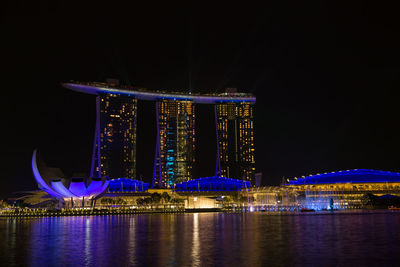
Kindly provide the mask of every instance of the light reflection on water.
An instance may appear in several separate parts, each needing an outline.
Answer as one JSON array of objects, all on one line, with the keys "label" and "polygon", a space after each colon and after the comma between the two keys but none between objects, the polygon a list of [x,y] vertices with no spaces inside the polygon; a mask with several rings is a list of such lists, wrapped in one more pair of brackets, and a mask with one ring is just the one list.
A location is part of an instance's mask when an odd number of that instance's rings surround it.
[{"label": "light reflection on water", "polygon": [[85,238],[85,266],[90,266],[91,258],[90,248],[91,242],[91,235],[90,237],[91,231],[91,221],[88,217],[86,220]]},{"label": "light reflection on water", "polygon": [[129,220],[129,230],[128,228],[129,234],[129,242],[127,251],[128,261],[130,266],[134,266],[136,263],[135,259],[136,241],[136,237],[135,233],[136,229],[135,221],[135,217],[131,217]]},{"label": "light reflection on water", "polygon": [[400,260],[400,213],[385,212],[370,214],[347,214],[271,216],[264,213],[225,214],[221,213],[167,214],[85,217],[66,217],[19,219],[0,219],[0,266],[139,266],[145,265],[158,266],[203,266],[222,265],[229,266],[244,265],[248,266],[275,265],[392,265]]},{"label": "light reflection on water", "polygon": [[194,213],[196,214],[193,214],[193,229],[192,248],[192,255],[191,253],[192,261],[192,266],[200,266],[200,262],[201,264],[199,249],[200,251],[199,232],[199,228],[198,223],[199,225],[198,213]]}]

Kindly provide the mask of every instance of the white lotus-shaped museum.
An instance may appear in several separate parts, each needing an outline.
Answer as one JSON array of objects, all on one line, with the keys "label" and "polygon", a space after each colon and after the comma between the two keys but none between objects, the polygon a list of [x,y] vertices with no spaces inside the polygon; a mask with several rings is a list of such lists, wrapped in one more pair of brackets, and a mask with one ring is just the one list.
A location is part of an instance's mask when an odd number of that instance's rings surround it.
[{"label": "white lotus-shaped museum", "polygon": [[104,179],[100,178],[91,178],[91,182],[87,186],[85,182],[85,178],[72,178],[67,189],[63,182],[63,179],[59,178],[54,178],[47,182],[43,178],[40,173],[38,169],[37,162],[37,150],[34,150],[32,158],[32,168],[34,176],[40,188],[46,192],[50,195],[57,198],[77,198],[94,199],[106,191],[109,185],[109,180]]}]

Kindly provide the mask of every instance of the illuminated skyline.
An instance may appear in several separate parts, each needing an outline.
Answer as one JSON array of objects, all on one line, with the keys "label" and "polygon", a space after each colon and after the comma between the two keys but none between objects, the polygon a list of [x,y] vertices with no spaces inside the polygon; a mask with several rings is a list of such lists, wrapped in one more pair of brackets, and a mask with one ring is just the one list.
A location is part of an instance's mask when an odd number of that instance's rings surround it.
[{"label": "illuminated skyline", "polygon": [[[131,86],[180,91],[191,88],[193,93],[221,92],[227,87],[236,87],[245,92],[251,92],[258,96],[254,121],[256,128],[256,170],[263,173],[263,184],[278,185],[284,177],[341,169],[368,168],[398,171],[400,143],[396,141],[400,131],[396,116],[399,82],[398,71],[400,35],[395,34],[398,24],[396,9],[382,3],[374,5],[350,1],[345,8],[332,7],[329,3],[302,3],[266,2],[256,7],[249,4],[214,5],[212,9],[205,5],[190,9],[164,3],[157,11],[151,3],[135,3],[133,7],[115,3],[98,7],[85,3],[75,6],[68,2],[49,4],[45,3],[11,4],[6,6],[2,25],[4,41],[0,45],[4,52],[3,65],[6,69],[3,85],[5,102],[2,107],[7,128],[5,152],[9,162],[4,170],[9,178],[0,193],[4,198],[9,191],[29,190],[32,186],[30,169],[20,164],[29,160],[33,148],[39,148],[43,157],[50,165],[59,166],[69,175],[78,172],[88,175],[93,144],[95,101],[89,96],[83,96],[62,88],[60,81],[74,80],[89,81],[103,81],[107,78],[116,78]],[[143,142],[137,145],[137,175],[151,179],[153,170],[155,141],[155,111],[153,103],[139,103],[138,122],[141,126],[137,133]],[[198,177],[214,175],[216,142],[202,143],[193,172]],[[215,136],[215,129],[204,127],[212,117],[196,116],[197,143]],[[195,111],[210,111],[204,105]],[[142,120],[141,112],[145,113],[150,119]]]}]

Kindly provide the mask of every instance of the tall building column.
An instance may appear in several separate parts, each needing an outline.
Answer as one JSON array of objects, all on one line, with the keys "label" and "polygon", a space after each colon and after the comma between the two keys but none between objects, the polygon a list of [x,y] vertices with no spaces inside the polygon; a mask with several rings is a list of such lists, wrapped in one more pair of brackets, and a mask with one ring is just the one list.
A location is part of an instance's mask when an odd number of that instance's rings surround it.
[{"label": "tall building column", "polygon": [[95,127],[94,140],[92,156],[91,164],[90,177],[95,177],[100,178],[101,176],[101,166],[100,145],[100,98],[98,95],[96,98],[96,122]]},{"label": "tall building column", "polygon": [[157,138],[156,157],[153,175],[153,187],[171,188],[177,183],[186,181],[192,178],[192,171],[195,160],[194,149],[195,151],[195,131],[194,126],[195,120],[194,105],[193,101],[180,100],[180,101],[167,99],[159,99],[156,104],[157,114],[157,128],[158,134]]},{"label": "tall building column", "polygon": [[122,178],[136,179],[136,147],[137,101],[134,97],[114,94],[101,94],[97,97],[98,101],[98,126],[99,130],[97,131],[98,139],[97,146],[101,147],[98,149],[100,162],[98,168],[102,177],[108,177],[109,179]]},{"label": "tall building column", "polygon": [[253,104],[248,102],[221,102],[215,104],[215,112],[217,132],[217,140],[218,146],[217,171],[219,169],[219,175],[224,177],[233,178],[254,182],[255,168],[254,145],[253,111]]}]

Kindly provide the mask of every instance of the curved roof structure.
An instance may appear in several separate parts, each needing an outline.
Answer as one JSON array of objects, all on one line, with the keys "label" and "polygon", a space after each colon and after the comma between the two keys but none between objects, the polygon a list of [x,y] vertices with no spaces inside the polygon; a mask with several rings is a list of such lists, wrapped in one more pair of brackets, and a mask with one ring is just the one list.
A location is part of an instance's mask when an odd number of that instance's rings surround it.
[{"label": "curved roof structure", "polygon": [[236,179],[217,176],[207,177],[195,179],[183,182],[176,184],[175,188],[174,190],[179,192],[192,191],[239,191],[243,189],[250,188],[251,185],[249,181],[245,181]]},{"label": "curved roof structure", "polygon": [[321,184],[344,183],[375,183],[396,182],[400,182],[400,173],[394,172],[384,171],[365,169],[355,169],[353,170],[339,171],[327,173],[319,174],[312,175],[300,178],[296,178],[289,181],[288,185],[304,185]]},{"label": "curved roof structure", "polygon": [[102,193],[106,191],[109,185],[109,181],[107,180],[103,182],[100,178],[96,179],[94,177],[92,181],[87,188],[83,178],[73,178],[68,188],[63,184],[61,179],[52,179],[50,185],[45,182],[38,169],[37,162],[37,150],[34,150],[32,158],[32,168],[35,179],[39,185],[39,187],[50,195],[56,198],[80,198],[82,197],[95,198]]},{"label": "curved roof structure", "polygon": [[68,83],[62,83],[62,86],[71,90],[88,94],[98,95],[102,93],[119,94],[133,96],[137,99],[155,101],[159,99],[185,100],[192,101],[195,103],[208,104],[223,102],[245,102],[256,103],[256,98],[254,95],[242,93],[231,93],[209,94],[194,94],[174,92],[156,91],[148,91],[142,88],[128,87],[118,87],[110,86],[106,83],[79,83],[72,82]]},{"label": "curved roof structure", "polygon": [[143,192],[148,190],[149,188],[149,183],[144,183],[143,181],[139,181],[134,179],[122,178],[118,178],[116,179],[112,179],[110,182],[108,190],[110,192]]}]

